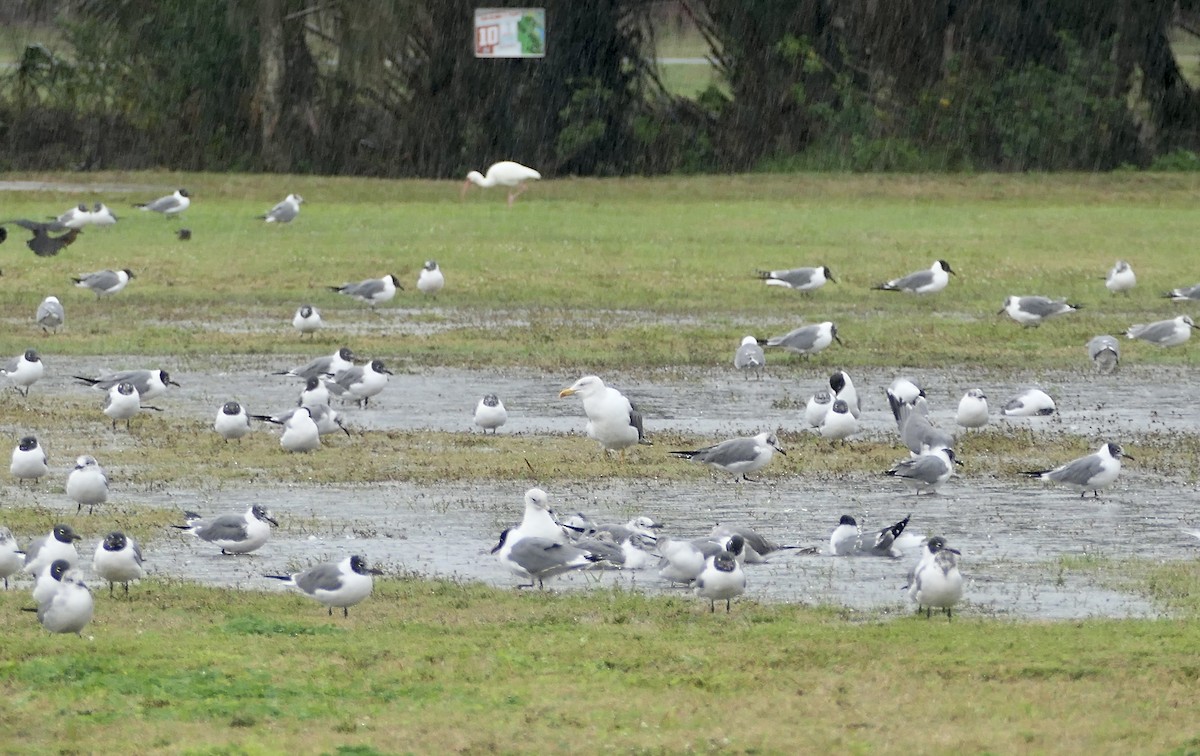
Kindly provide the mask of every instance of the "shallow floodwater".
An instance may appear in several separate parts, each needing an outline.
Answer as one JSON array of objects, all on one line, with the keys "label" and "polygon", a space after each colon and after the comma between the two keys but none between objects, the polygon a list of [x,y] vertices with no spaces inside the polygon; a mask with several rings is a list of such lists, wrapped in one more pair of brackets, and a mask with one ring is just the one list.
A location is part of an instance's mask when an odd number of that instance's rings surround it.
[{"label": "shallow floodwater", "polygon": [[[967,582],[965,611],[1038,618],[1153,616],[1158,610],[1143,599],[1057,565],[1060,555],[1166,560],[1195,559],[1200,542],[1180,529],[1200,526],[1196,485],[1128,462],[1119,482],[1098,501],[1041,482],[971,475],[969,437],[961,446],[966,467],[939,495],[917,497],[882,474],[774,480],[768,467],[761,483],[735,483],[725,474],[687,483],[618,479],[547,487],[555,510],[619,522],[641,513],[665,523],[665,534],[686,537],[706,535],[716,523],[748,525],[780,543],[826,548],[828,536],[841,514],[854,514],[865,531],[877,530],[911,513],[912,546],[902,559],[844,558],[783,552],[748,568],[748,596],[757,600],[836,604],[855,609],[910,610],[902,586],[918,549],[917,537],[938,533],[960,550]],[[501,529],[520,520],[526,483],[335,486],[281,485],[198,491],[119,492],[114,499],[214,514],[244,509],[251,502],[269,503],[282,525],[256,555],[229,557],[183,533],[171,533],[147,547],[148,567],[156,574],[244,588],[280,588],[261,575],[299,569],[316,561],[359,552],[390,571],[511,585],[518,583],[488,553]],[[1101,440],[1131,441],[1145,431],[1194,432],[1200,419],[1184,370],[1153,368],[1100,376],[1084,371],[1040,375],[920,371],[904,373],[926,386],[938,425],[949,430],[960,394],[977,386],[988,394],[997,426],[1031,434],[1030,466],[1045,467],[1065,461],[1053,438],[1065,431]],[[432,369],[398,374],[368,409],[345,407],[347,425],[353,430],[416,429],[477,433],[470,416],[481,393],[497,392],[511,414],[502,434],[582,433],[583,415],[578,400],[556,398],[577,374],[548,375],[522,370],[482,371]],[[801,431],[803,403],[827,379],[828,368],[785,364],[758,382],[722,369],[651,378],[608,377],[642,405],[649,434],[668,428],[713,439],[774,428]],[[152,403],[209,423],[221,403],[234,397],[259,414],[292,407],[300,382],[270,373],[302,363],[303,358],[278,363],[240,358],[216,366],[190,360],[151,365],[142,360],[53,358],[53,373],[34,390],[99,398],[101,393],[73,383],[68,376],[139,367],[164,367],[183,385]],[[574,590],[617,585],[653,592],[675,592],[651,570],[578,573],[549,581],[555,589]],[[864,403],[864,435],[880,438],[896,436],[882,391],[896,374],[865,370],[855,378]],[[1048,418],[1000,419],[994,410],[1019,389],[1039,385],[1057,400],[1061,414]],[[353,453],[354,441],[342,438],[313,455]],[[663,464],[682,464],[654,446],[636,452],[664,456]]]}]

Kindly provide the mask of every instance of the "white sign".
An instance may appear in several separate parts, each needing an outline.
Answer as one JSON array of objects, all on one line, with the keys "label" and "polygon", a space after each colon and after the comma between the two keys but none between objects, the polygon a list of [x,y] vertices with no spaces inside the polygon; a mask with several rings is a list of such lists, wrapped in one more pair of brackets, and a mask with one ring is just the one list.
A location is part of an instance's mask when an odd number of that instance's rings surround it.
[{"label": "white sign", "polygon": [[475,58],[540,58],[545,56],[545,8],[476,8],[475,13]]}]

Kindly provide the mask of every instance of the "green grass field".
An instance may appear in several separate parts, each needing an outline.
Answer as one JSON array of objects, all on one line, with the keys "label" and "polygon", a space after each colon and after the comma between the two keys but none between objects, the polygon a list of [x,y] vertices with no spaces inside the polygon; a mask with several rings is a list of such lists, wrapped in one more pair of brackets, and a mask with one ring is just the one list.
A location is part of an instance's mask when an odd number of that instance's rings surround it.
[{"label": "green grass field", "polygon": [[[804,321],[835,320],[847,345],[816,356],[812,366],[1045,368],[1088,367],[1082,346],[1091,335],[1196,310],[1158,297],[1165,289],[1200,281],[1193,254],[1197,176],[1125,173],[1102,176],[742,176],[541,182],[508,209],[501,194],[476,191],[460,204],[455,183],[242,175],[106,174],[0,177],[146,186],[139,192],[1,192],[0,218],[48,216],[81,201],[106,200],[123,218],[113,229],[89,231],[56,258],[35,258],[18,228],[0,249],[0,356],[34,345],[46,355],[316,355],[345,340],[403,370],[437,366],[668,374],[726,364],[742,335],[780,333]],[[745,602],[715,616],[690,597],[537,594],[391,576],[347,621],[300,597],[239,593],[148,580],[127,599],[97,595],[97,618],[82,638],[47,636],[21,608],[31,603],[25,592],[0,593],[1,750],[84,752],[133,746],[140,752],[244,753],[507,752],[591,750],[765,752],[1196,752],[1200,744],[1194,721],[1197,562],[1167,566],[1110,564],[1064,563],[1129,581],[1173,615],[1169,620],[1026,622],[971,616],[952,621]],[[395,473],[378,459],[401,440],[411,451],[410,480],[493,480],[497,472],[471,454],[476,441],[440,434],[359,436],[360,459],[329,465],[314,483],[382,480]],[[172,484],[193,485],[202,472],[168,473],[171,462],[201,453],[222,471],[208,485],[235,486],[244,474],[286,475],[299,469],[264,437],[249,444],[247,474],[201,425],[164,417],[162,438],[119,453],[143,455],[138,487],[162,476]],[[578,438],[523,443],[534,467],[589,478],[613,475]],[[1035,330],[996,314],[1007,294],[1068,296],[1086,309]],[[29,399],[0,396],[0,426],[11,436],[28,412],[62,428],[81,423],[92,407],[55,404],[35,391]],[[928,265],[946,258],[959,274],[944,293],[925,299],[870,291],[870,285]],[[408,288],[377,315],[324,289],[326,285],[394,272]],[[828,264],[839,281],[807,297],[761,285],[755,269]],[[126,290],[104,301],[71,286],[71,275],[107,267],[129,267],[138,275]],[[1195,471],[1195,435],[1136,450],[1148,468]],[[182,223],[147,216],[128,205],[186,186],[195,200]],[[313,301],[338,326],[308,345],[291,332],[290,315],[300,301]],[[1196,341],[1169,351],[1123,341],[1126,364],[1192,364]],[[1022,440],[979,434],[979,469],[1015,467]],[[38,301],[52,292],[67,306],[67,328],[45,338],[31,321]],[[298,222],[269,228],[253,219],[290,191],[307,198]],[[894,449],[867,444],[859,454],[823,457],[835,470],[876,468],[894,459]],[[1140,282],[1129,296],[1111,297],[1101,279],[1118,257],[1132,262]],[[448,288],[435,300],[413,291],[418,268],[429,257],[442,263]],[[627,475],[707,476],[706,470],[684,464],[662,473],[648,461],[627,467]],[[46,514],[6,503],[0,517],[17,529]],[[136,534],[162,526],[172,513],[154,509]],[[1061,443],[1064,456],[1089,444],[1072,436]],[[192,242],[174,238],[179,224],[194,230]]]}]

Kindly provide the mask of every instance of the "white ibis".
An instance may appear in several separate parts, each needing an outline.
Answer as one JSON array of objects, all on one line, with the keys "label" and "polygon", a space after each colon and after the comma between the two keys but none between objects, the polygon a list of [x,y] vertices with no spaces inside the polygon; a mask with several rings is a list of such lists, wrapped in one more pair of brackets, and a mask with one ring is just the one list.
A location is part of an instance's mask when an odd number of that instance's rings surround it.
[{"label": "white ibis", "polygon": [[511,188],[508,195],[508,205],[511,207],[517,197],[527,189],[526,182],[530,180],[541,180],[541,175],[538,171],[512,161],[503,161],[492,164],[486,171],[486,175],[482,175],[477,171],[471,171],[467,176],[460,194],[460,198],[464,198],[472,183],[482,188],[490,188],[498,185]]}]

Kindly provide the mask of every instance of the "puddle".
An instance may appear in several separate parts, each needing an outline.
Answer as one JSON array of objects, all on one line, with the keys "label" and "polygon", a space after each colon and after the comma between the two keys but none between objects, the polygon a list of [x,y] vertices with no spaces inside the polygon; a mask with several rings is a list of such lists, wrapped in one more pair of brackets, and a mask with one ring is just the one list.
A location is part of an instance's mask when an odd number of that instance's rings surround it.
[{"label": "puddle", "polygon": [[[1200,542],[1179,530],[1199,525],[1197,487],[1130,465],[1099,503],[1044,484],[969,475],[953,479],[938,496],[915,497],[884,476],[817,477],[737,485],[724,476],[684,483],[626,480],[548,487],[554,508],[615,521],[646,513],[666,523],[669,536],[705,536],[716,522],[749,525],[776,541],[823,547],[840,514],[853,514],[870,531],[912,514],[910,531],[941,534],[962,551],[968,612],[1034,618],[1157,616],[1158,610],[1144,599],[1106,587],[1089,575],[1059,572],[1053,561],[1062,554],[1177,561],[1196,558]],[[241,488],[225,491],[121,492],[120,502],[191,509],[210,515],[244,508],[251,500],[269,504],[284,525],[255,557],[225,557],[185,534],[170,533],[147,548],[148,566],[157,574],[240,588],[280,589],[262,574],[299,569],[315,561],[359,552],[388,570],[513,586],[517,582],[488,553],[501,529],[520,520],[525,484],[456,484]],[[993,422],[1014,429],[1032,428],[1039,438],[1067,432],[1122,441],[1144,431],[1194,432],[1200,423],[1200,409],[1189,395],[1186,371],[1157,367],[1125,370],[1113,377],[1066,371],[1039,377],[963,370],[950,375],[925,370],[906,373],[926,385],[938,425],[951,429],[958,399],[967,388],[982,387],[993,404]],[[502,433],[583,432],[580,403],[556,396],[577,374],[547,375],[525,370],[480,371],[433,369],[397,375],[369,409],[345,408],[351,428],[476,432],[471,419],[475,402],[485,390],[499,393],[511,415]],[[694,371],[686,377],[611,376],[612,382],[635,397],[646,412],[648,430],[667,429],[719,438],[776,427],[801,429],[804,399],[822,385],[828,369],[788,365],[755,382],[727,370]],[[756,600],[835,604],[857,609],[911,611],[901,587],[914,556],[894,560],[783,554],[748,569],[748,595]],[[183,385],[154,404],[210,423],[218,404],[235,397],[256,412],[280,411],[295,402],[300,382],[268,374],[306,361],[238,357],[215,365],[196,359],[160,361]],[[34,387],[35,397],[61,393],[100,400],[101,393],[73,383],[68,376],[155,365],[145,358],[46,358],[52,374]],[[864,400],[864,433],[882,438],[896,435],[882,392],[896,372],[862,371],[854,376]],[[651,592],[677,592],[650,571],[572,574],[550,581],[556,590],[581,590],[617,584]],[[1000,421],[994,408],[1027,385],[1040,385],[1058,401],[1060,416]],[[1062,460],[1049,441],[1030,452],[1035,465]]]}]

